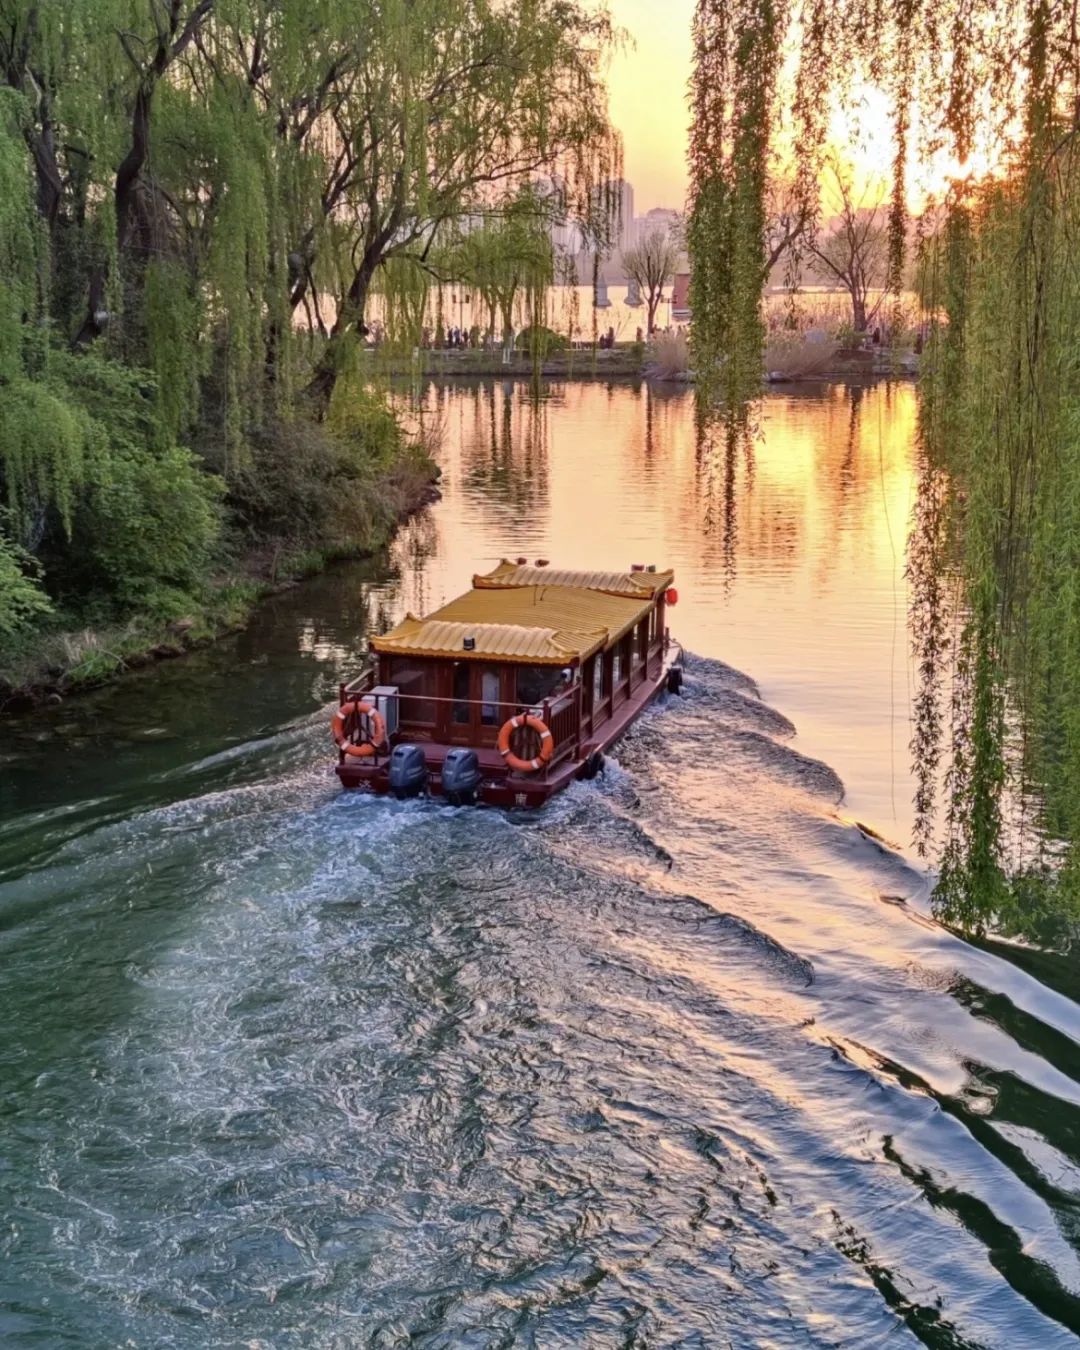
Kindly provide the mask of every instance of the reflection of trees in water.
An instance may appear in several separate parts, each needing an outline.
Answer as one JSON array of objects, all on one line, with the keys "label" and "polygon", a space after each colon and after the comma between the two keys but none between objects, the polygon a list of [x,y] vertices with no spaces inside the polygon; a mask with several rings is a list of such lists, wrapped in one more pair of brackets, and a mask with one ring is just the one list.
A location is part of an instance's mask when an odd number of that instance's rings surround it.
[{"label": "reflection of trees in water", "polygon": [[766,562],[772,570],[808,571],[819,587],[832,586],[867,559],[888,551],[899,562],[907,526],[910,485],[910,454],[915,426],[915,405],[912,387],[880,383],[868,386],[828,384],[797,386],[764,397],[750,434],[739,428],[733,437],[725,426],[695,426],[691,492],[706,558],[714,558],[730,582],[739,568]]},{"label": "reflection of trees in water", "polygon": [[739,532],[738,503],[738,466],[741,461],[745,467],[747,496],[752,489],[754,456],[753,434],[748,426],[739,426],[733,434],[723,425],[695,418],[695,462],[703,509],[702,528],[706,539],[719,545],[719,556],[726,587],[730,587],[737,575],[737,548]]},{"label": "reflection of trees in water", "polygon": [[957,603],[956,585],[951,575],[949,555],[951,485],[944,471],[932,465],[923,451],[919,456],[916,495],[908,544],[906,572],[909,584],[909,629],[917,677],[912,709],[913,721],[911,747],[916,784],[914,841],[921,856],[932,855],[936,828],[936,812],[945,717],[946,678],[953,666]]},{"label": "reflection of trees in water", "polygon": [[320,676],[321,696],[327,696],[340,678],[354,672],[378,616],[369,590],[370,582],[381,582],[387,567],[387,556],[384,551],[363,562],[342,563],[270,599],[256,609],[248,625],[235,638],[235,660],[239,668],[264,664],[270,654],[294,653],[300,660],[290,664],[278,659],[274,661],[274,678],[281,683],[295,679],[298,688],[307,686],[311,670],[304,665],[304,658],[315,658]]},{"label": "reflection of trees in water", "polygon": [[547,412],[550,395],[544,388],[524,382],[506,381],[486,381],[469,392],[475,434],[462,442],[463,485],[470,494],[483,494],[523,514],[547,503],[549,490],[549,433]]},{"label": "reflection of trees in water", "polygon": [[400,613],[402,608],[400,601],[404,600],[404,609],[420,614],[427,611],[429,592],[429,563],[439,552],[439,536],[433,515],[426,509],[411,518],[402,526],[392,551],[392,575],[399,584],[398,589],[405,592],[395,597],[394,613]]}]

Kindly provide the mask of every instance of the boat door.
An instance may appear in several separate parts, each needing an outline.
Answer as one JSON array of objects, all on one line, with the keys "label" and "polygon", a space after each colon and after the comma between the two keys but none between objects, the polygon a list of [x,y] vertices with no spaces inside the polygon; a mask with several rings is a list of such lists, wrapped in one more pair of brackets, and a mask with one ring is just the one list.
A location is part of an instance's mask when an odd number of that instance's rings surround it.
[{"label": "boat door", "polygon": [[478,661],[459,660],[453,663],[451,680],[452,688],[449,719],[445,731],[446,740],[450,743],[476,746],[494,744],[499,728],[513,710],[502,705],[502,667]]}]

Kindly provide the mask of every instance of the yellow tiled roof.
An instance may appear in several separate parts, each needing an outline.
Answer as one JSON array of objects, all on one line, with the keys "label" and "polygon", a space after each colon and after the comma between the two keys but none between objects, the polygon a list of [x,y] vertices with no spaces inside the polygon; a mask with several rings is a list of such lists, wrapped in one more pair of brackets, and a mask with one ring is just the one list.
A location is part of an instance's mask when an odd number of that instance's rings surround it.
[{"label": "yellow tiled roof", "polygon": [[491,572],[473,576],[473,587],[480,589],[532,586],[557,586],[603,592],[615,595],[653,598],[673,580],[673,572],[627,572],[577,571],[519,565],[504,559]]},{"label": "yellow tiled roof", "polygon": [[[389,633],[372,640],[373,649],[386,653],[406,653],[425,656],[453,656],[459,659],[506,659],[527,661],[537,664],[565,665],[580,655],[580,641],[585,635],[580,633],[566,634],[547,627],[536,627],[513,624],[452,622],[436,618],[422,619],[409,615]],[[602,644],[607,635],[605,629],[596,629],[591,635],[591,650]],[[472,638],[475,644],[473,650],[465,650],[465,638]]]},{"label": "yellow tiled roof", "polygon": [[[387,634],[372,639],[371,646],[377,652],[453,657],[460,659],[504,659],[563,665],[587,657],[600,648],[611,647],[649,611],[659,590],[670,584],[672,573],[574,573],[503,565],[487,576],[474,578],[474,588],[423,619],[410,615]],[[474,638],[473,650],[465,651],[465,638]],[[526,581],[525,576],[538,575],[543,582]]]}]

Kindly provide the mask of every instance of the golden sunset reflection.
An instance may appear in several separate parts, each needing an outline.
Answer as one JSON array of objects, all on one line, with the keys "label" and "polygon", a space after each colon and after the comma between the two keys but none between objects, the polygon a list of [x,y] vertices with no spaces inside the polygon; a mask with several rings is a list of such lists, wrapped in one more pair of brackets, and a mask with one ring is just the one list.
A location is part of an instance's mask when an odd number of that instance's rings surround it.
[{"label": "golden sunset reflection", "polygon": [[696,440],[691,396],[682,390],[580,383],[553,386],[538,400],[513,383],[487,382],[428,390],[424,409],[443,426],[443,503],[403,536],[397,547],[414,565],[404,569],[397,605],[420,611],[453,598],[478,571],[506,556],[544,557],[567,567],[604,568],[651,562],[675,568],[681,603],[672,615],[672,631],[692,652],[733,664],[759,682],[763,698],[797,723],[799,751],[830,762],[847,784],[849,810],[907,843],[911,821],[908,763],[910,684],[904,551],[914,490],[915,393],[911,385],[810,385],[766,397],[756,443],[732,456]]}]

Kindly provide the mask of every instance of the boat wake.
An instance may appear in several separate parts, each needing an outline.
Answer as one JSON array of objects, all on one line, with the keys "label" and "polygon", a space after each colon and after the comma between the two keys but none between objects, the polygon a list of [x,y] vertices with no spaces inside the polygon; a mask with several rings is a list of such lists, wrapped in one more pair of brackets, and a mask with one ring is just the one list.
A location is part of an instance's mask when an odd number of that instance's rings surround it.
[{"label": "boat wake", "polygon": [[0,1333],[14,1344],[497,1346],[1073,1345],[1080,1326],[1080,1007],[1012,961],[954,938],[926,914],[926,880],[906,859],[839,815],[842,784],[792,744],[794,729],[736,670],[692,657],[683,696],[663,699],[634,726],[596,783],[575,785],[534,816],[337,794],[325,773],[325,723],[308,722],[161,777],[151,809],[102,819],[0,885],[3,999],[18,1015],[0,1059],[10,1131],[0,1182],[12,1229],[1,1238]]}]

